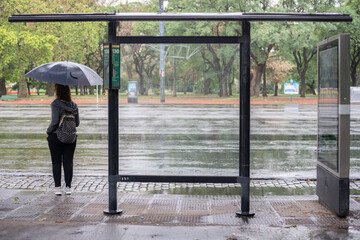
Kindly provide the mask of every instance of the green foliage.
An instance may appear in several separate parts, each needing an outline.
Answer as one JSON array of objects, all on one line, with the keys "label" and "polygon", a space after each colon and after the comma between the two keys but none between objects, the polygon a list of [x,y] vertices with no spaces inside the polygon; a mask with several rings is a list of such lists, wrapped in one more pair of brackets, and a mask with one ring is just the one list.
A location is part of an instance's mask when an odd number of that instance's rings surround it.
[{"label": "green foliage", "polygon": [[[51,1],[35,0],[8,0],[0,2],[0,78],[5,78],[7,83],[14,82],[19,82],[19,88],[24,82],[24,73],[41,64],[51,61],[72,61],[84,64],[94,69],[102,77],[102,46],[106,39],[107,24],[102,22],[88,23],[10,23],[6,20],[13,14],[35,13],[33,14],[52,13],[116,12],[158,12],[158,0],[121,4],[114,6],[102,7],[93,0],[55,0]],[[280,57],[295,64],[294,53],[301,57],[304,52],[308,53],[316,49],[317,42],[339,33],[351,33],[352,61],[356,60],[356,54],[360,49],[360,19],[358,10],[360,6],[359,1],[327,0],[310,1],[306,0],[282,0],[278,1],[260,0],[180,0],[168,2],[167,12],[175,13],[190,12],[210,12],[214,13],[239,12],[243,11],[260,13],[267,12],[292,12],[305,13],[328,12],[338,12],[351,14],[354,19],[353,23],[303,23],[251,22],[251,50],[252,62],[256,64],[265,64],[269,56]],[[200,52],[187,59],[177,60],[176,70],[178,78],[177,90],[191,87],[197,92],[204,92],[205,81],[209,81],[210,91],[215,93],[221,90],[219,74],[226,75],[225,68],[227,62],[234,56],[233,66],[239,66],[239,53],[230,45],[212,45],[216,57],[212,54],[206,46],[202,44]],[[241,25],[237,22],[206,22],[165,22],[165,34],[169,36],[232,36],[241,35]],[[121,22],[120,35],[138,35],[157,36],[159,31],[159,22]],[[306,86],[310,86],[316,79],[316,56],[309,63],[307,68],[293,69],[292,76],[295,80],[300,81],[300,71],[305,71]],[[153,92],[159,86],[158,66],[153,69]],[[220,70],[216,74],[212,66],[215,62],[216,58],[220,59]],[[129,58],[128,64],[136,77],[133,59]],[[173,58],[167,58],[167,71],[172,68],[171,62]],[[167,85],[170,86],[173,77],[167,76]],[[122,81],[122,91],[126,89],[126,79]],[[28,81],[31,87],[36,86],[36,82]],[[235,74],[237,77],[239,73],[238,67]],[[360,66],[354,65],[355,71]]]},{"label": "green foliage", "polygon": [[[82,63],[92,68],[101,75],[102,67],[101,45],[104,41],[104,37],[106,32],[106,23],[8,23],[7,18],[13,14],[30,13],[41,14],[45,13],[100,12],[100,7],[91,0],[70,0],[66,1],[58,0],[51,1],[33,0],[9,0],[0,2],[1,11],[0,16],[0,78],[5,77],[7,82],[19,82],[19,87],[24,86],[24,73],[41,64],[52,61],[62,61],[67,60]],[[29,81],[30,86],[38,85],[33,81]]]}]

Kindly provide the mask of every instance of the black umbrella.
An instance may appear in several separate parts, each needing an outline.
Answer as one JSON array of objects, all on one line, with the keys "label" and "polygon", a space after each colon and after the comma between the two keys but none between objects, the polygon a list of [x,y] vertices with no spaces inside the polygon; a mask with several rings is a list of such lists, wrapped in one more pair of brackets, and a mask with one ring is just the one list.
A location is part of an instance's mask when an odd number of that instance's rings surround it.
[{"label": "black umbrella", "polygon": [[24,76],[28,77],[33,78],[39,81],[46,82],[50,82],[59,84],[64,85],[83,85],[88,86],[99,85],[103,85],[103,80],[95,71],[88,67],[84,65],[71,62],[66,61],[62,62],[53,62],[44,64],[37,67],[33,69]]}]

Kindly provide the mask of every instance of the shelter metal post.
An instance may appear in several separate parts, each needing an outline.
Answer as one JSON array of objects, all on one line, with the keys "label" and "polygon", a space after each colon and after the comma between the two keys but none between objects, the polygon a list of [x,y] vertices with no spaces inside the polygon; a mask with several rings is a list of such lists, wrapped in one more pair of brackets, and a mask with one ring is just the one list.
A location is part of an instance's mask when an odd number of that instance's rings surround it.
[{"label": "shelter metal post", "polygon": [[109,208],[103,211],[107,214],[119,214],[123,211],[117,208],[117,181],[112,181],[110,176],[114,176],[118,175],[119,171],[119,112],[118,89],[113,89],[112,86],[113,69],[112,58],[112,44],[116,43],[116,22],[109,22],[108,25],[109,56],[109,78],[108,101],[108,161],[109,188]]},{"label": "shelter metal post", "polygon": [[254,213],[250,213],[250,22],[244,21],[242,24],[242,36],[244,40],[241,45],[240,54],[240,116],[239,159],[239,175],[245,179],[241,184],[241,211],[236,212],[236,216],[245,216],[247,217],[254,216]]}]

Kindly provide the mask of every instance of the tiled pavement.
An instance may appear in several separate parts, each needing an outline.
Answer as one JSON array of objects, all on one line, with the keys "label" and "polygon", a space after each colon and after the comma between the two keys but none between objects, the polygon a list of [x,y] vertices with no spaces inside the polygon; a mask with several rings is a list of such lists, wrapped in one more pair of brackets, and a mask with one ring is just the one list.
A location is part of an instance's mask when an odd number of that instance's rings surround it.
[{"label": "tiled pavement", "polygon": [[[255,212],[254,218],[239,218],[234,215],[241,207],[240,184],[158,183],[118,183],[118,209],[124,210],[121,215],[105,215],[102,211],[108,207],[107,176],[74,176],[73,185],[74,193],[70,196],[56,196],[52,193],[53,187],[52,175],[28,175],[0,174],[0,239],[34,239],[38,240],[65,239],[167,239],[177,240],[188,239],[262,239],[357,239],[360,234],[360,200],[359,195],[360,180],[351,181],[350,188],[356,192],[350,197],[350,215],[346,218],[339,218],[320,204],[314,192],[316,182],[309,180],[252,180],[251,210]],[[303,194],[299,191],[311,189],[310,194]],[[186,194],[189,189],[194,192]],[[289,194],[281,196],[284,192]]]},{"label": "tiled pavement", "polygon": [[[43,191],[52,190],[54,187],[53,178],[49,175],[32,175],[0,174],[0,189],[25,189]],[[118,185],[118,191],[153,191],[173,189],[186,188],[238,188],[242,186],[239,184],[203,183],[149,183],[127,182],[120,182]],[[316,186],[316,181],[308,179],[293,179],[289,180],[279,179],[269,179],[265,180],[261,179],[252,179],[250,185],[251,187],[260,188],[279,188],[290,189],[313,188]],[[73,177],[72,188],[74,192],[101,192],[108,188],[107,176],[81,176],[77,175]],[[355,190],[360,190],[360,180],[350,180],[350,189]]]}]

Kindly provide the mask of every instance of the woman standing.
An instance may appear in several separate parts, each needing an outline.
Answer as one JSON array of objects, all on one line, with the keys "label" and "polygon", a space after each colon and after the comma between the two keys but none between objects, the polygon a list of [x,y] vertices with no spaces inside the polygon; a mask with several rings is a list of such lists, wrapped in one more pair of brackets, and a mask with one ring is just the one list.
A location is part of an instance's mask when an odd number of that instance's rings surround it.
[{"label": "woman standing", "polygon": [[76,140],[72,143],[64,143],[59,140],[55,131],[58,129],[61,117],[65,114],[72,114],[75,119],[76,127],[78,127],[80,122],[77,104],[72,101],[70,87],[58,84],[55,84],[55,92],[56,98],[51,104],[51,122],[46,132],[49,147],[52,161],[52,166],[53,176],[55,184],[55,195],[62,195],[61,186],[61,165],[63,164],[66,188],[65,191],[66,196],[71,194],[71,185],[73,173],[73,159],[74,153],[76,146]]}]

